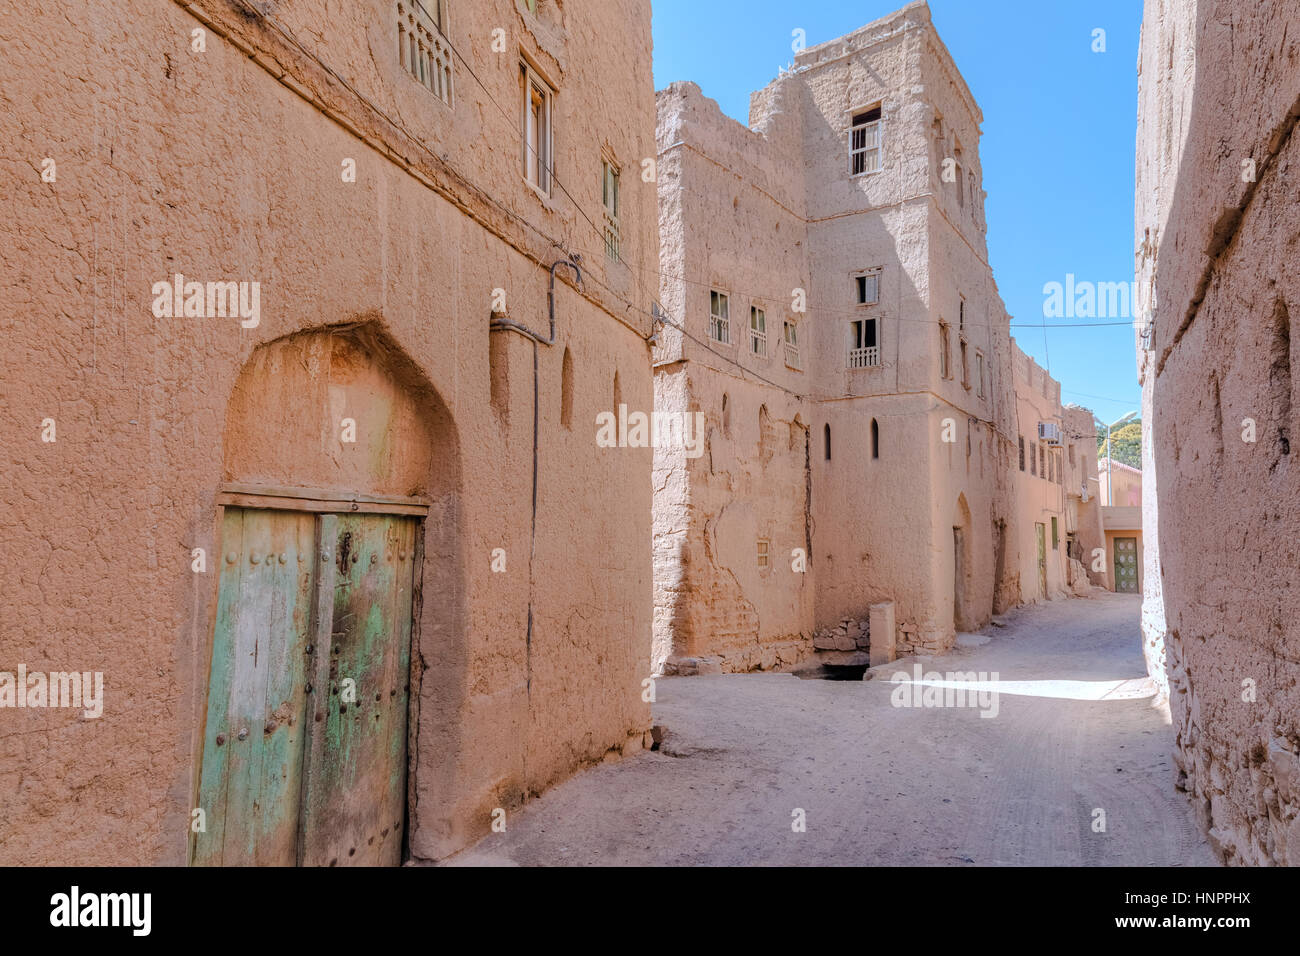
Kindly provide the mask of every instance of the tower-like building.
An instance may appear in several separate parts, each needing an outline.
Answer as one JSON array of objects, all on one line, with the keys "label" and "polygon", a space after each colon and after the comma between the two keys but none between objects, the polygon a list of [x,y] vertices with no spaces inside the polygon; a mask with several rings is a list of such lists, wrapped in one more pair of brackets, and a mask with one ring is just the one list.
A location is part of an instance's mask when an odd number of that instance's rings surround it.
[{"label": "tower-like building", "polygon": [[677,448],[658,448],[655,460],[655,665],[672,671],[691,658],[714,658],[724,671],[794,664],[818,647],[866,647],[861,628],[874,605],[893,603],[894,633],[872,635],[876,649],[944,651],[959,630],[977,627],[1021,597],[1014,487],[1018,439],[1009,319],[988,265],[979,149],[981,112],[920,2],[838,39],[803,51],[773,83],[752,95],[748,128],[728,118],[691,83],[677,83],[658,93],[661,300],[668,317],[655,354],[657,408],[705,413],[705,453],[693,459]]}]

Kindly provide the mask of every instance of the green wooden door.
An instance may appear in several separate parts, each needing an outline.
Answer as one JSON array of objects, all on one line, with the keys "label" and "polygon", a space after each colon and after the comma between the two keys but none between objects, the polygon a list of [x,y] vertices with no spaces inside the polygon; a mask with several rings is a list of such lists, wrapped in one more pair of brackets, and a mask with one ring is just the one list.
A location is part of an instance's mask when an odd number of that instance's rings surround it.
[{"label": "green wooden door", "polygon": [[333,515],[227,508],[223,523],[223,558],[212,656],[198,807],[205,809],[206,831],[192,834],[192,861],[199,865],[394,864],[400,862],[404,813],[409,656],[417,521],[381,515]]},{"label": "green wooden door", "polygon": [[1138,593],[1137,538],[1114,538],[1114,562],[1116,591],[1123,593]]},{"label": "green wooden door", "polygon": [[204,811],[206,832],[192,833],[192,861],[200,865],[291,865],[295,864],[301,780],[299,770],[304,749],[306,692],[305,649],[311,621],[316,516],[306,513],[226,508],[223,522],[220,588],[211,666],[198,807]]},{"label": "green wooden door", "polygon": [[346,515],[332,520],[324,529],[334,571],[328,658],[318,662],[319,685],[328,692],[316,699],[306,777],[302,821],[301,862],[305,865],[395,865],[400,862],[405,806],[411,615],[416,522],[408,518]]}]

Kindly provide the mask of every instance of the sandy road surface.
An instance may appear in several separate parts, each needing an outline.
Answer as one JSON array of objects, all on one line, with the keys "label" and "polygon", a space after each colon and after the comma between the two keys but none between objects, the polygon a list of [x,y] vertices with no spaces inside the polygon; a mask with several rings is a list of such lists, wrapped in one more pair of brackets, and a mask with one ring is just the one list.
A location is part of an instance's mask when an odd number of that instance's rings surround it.
[{"label": "sandy road surface", "polygon": [[[864,683],[805,680],[788,675],[733,675],[662,679],[654,719],[672,734],[662,748],[584,772],[513,814],[506,834],[494,834],[450,861],[453,865],[715,864],[802,865],[1214,865],[1192,822],[1185,798],[1173,788],[1168,717],[1141,688],[1144,672],[1137,631],[1138,598],[1096,592],[1092,598],[1059,601],[1010,613],[1006,628],[988,627],[989,642],[923,661],[925,671],[998,672],[997,716],[981,718],[979,707],[893,707],[893,668]],[[791,830],[796,808],[806,815],[806,833]],[[1097,809],[1105,812],[1105,832],[1093,832]]]}]

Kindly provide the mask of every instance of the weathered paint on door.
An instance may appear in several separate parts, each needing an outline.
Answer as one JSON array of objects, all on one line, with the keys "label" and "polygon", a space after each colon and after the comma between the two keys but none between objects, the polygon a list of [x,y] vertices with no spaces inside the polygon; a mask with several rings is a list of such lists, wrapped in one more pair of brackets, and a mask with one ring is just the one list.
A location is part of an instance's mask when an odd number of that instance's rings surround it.
[{"label": "weathered paint on door", "polygon": [[1114,560],[1116,591],[1123,593],[1137,593],[1138,589],[1137,545],[1137,538],[1114,538]]},{"label": "weathered paint on door", "polygon": [[192,862],[211,865],[394,864],[400,862],[404,810],[409,656],[417,521],[381,515],[333,515],[227,508],[223,522],[223,556],[198,803],[206,812],[206,832],[192,835]]},{"label": "weathered paint on door", "polygon": [[316,700],[304,792],[301,861],[304,865],[395,865],[400,863],[406,788],[406,756],[412,595],[416,521],[408,518],[346,515],[337,517],[327,538],[332,544],[334,580],[328,662],[321,662],[321,687],[327,689]]},{"label": "weathered paint on door", "polygon": [[315,566],[315,514],[264,510],[227,509],[223,519],[220,587],[211,666],[198,807],[204,810],[206,832],[192,833],[193,863],[219,865],[290,865],[295,864],[305,726],[305,644],[311,621],[311,583]]},{"label": "weathered paint on door", "polygon": [[1048,593],[1047,582],[1046,537],[1046,531],[1044,523],[1035,523],[1037,545],[1039,586],[1039,597],[1046,598]]}]

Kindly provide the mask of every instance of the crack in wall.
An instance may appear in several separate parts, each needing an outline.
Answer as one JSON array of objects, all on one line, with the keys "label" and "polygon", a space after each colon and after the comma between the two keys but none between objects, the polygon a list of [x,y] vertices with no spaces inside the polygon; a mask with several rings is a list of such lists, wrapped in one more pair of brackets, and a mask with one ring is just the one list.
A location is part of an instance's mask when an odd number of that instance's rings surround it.
[{"label": "crack in wall", "polygon": [[1275,167],[1277,158],[1285,148],[1300,118],[1300,98],[1297,99],[1270,138],[1263,162],[1257,164],[1255,180],[1247,183],[1244,194],[1236,206],[1223,210],[1211,230],[1206,252],[1208,260],[1197,283],[1186,312],[1169,345],[1162,352],[1156,366],[1157,377],[1162,374],[1170,356],[1197,317],[1213,277],[1218,271],[1220,262],[1230,249],[1261,186]]}]

